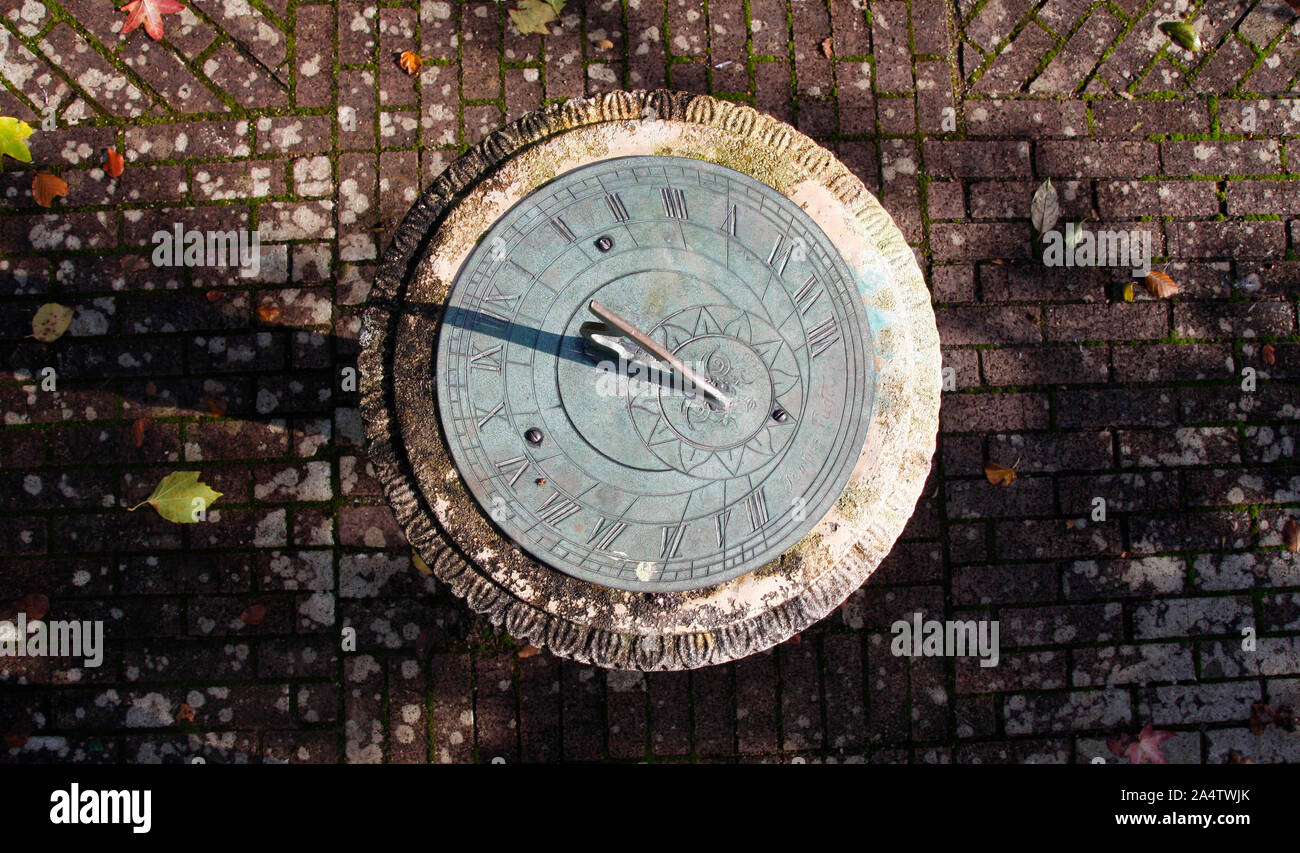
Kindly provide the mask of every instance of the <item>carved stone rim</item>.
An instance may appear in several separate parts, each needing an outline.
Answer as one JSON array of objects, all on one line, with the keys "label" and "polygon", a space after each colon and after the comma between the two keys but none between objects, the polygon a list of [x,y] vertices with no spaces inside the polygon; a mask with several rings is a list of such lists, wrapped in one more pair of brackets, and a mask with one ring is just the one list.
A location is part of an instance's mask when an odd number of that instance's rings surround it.
[{"label": "carved stone rim", "polygon": [[[413,206],[381,259],[361,329],[362,410],[370,452],[386,495],[409,539],[440,580],[498,627],[567,658],[613,668],[653,670],[690,668],[732,660],[774,646],[827,615],[869,576],[891,548],[910,516],[928,472],[938,421],[940,378],[938,337],[928,291],[906,240],[880,204],[834,156],[791,127],[747,107],[695,94],[622,91],[545,107],[492,134],[451,164]],[[436,417],[431,328],[441,315],[440,289],[450,282],[432,270],[440,257],[457,256],[471,228],[448,225],[461,201],[506,189],[522,197],[546,179],[519,166],[576,140],[591,147],[590,162],[606,158],[601,139],[625,139],[652,109],[655,129],[668,131],[668,154],[700,157],[748,173],[819,213],[814,219],[842,232],[827,235],[890,272],[884,280],[860,283],[877,343],[876,395],[866,442],[845,498],[794,548],[779,560],[739,578],[689,593],[649,594],[616,590],[570,578],[522,554],[491,527],[456,476]],[[508,182],[498,173],[506,164],[515,167]]]}]

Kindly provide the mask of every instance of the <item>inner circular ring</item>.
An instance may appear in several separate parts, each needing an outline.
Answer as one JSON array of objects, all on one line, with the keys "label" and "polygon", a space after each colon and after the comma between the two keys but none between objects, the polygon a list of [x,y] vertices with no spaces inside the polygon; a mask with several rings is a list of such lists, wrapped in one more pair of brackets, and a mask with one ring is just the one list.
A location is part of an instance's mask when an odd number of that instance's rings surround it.
[{"label": "inner circular ring", "polygon": [[701,395],[690,396],[672,388],[659,389],[659,402],[665,421],[682,440],[697,447],[718,450],[739,446],[750,440],[764,425],[773,401],[773,382],[761,357],[746,343],[731,336],[714,334],[692,338],[678,347],[674,354],[701,373],[731,397],[726,409],[715,408]]}]

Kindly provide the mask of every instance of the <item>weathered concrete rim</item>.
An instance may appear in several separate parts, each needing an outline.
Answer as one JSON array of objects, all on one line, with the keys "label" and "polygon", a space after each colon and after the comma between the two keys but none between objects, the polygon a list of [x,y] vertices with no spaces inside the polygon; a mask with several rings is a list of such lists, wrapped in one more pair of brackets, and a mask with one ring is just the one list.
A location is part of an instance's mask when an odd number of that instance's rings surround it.
[{"label": "weathered concrete rim", "polygon": [[[361,405],[371,457],[389,500],[410,541],[440,579],[498,627],[560,655],[606,667],[651,670],[691,668],[735,659],[774,646],[828,614],[871,574],[905,526],[928,473],[938,421],[940,378],[938,338],[928,293],[913,254],[890,217],[853,174],[824,149],[794,129],[751,108],[702,96],[661,91],[614,93],[545,107],[495,132],[450,165],[413,206],[382,257],[362,326]],[[886,317],[877,333],[877,398],[865,445],[845,499],[797,546],[779,560],[732,581],[689,593],[650,595],[609,589],[562,575],[519,552],[488,524],[456,476],[431,406],[435,396],[431,329],[442,312],[437,299],[412,300],[420,265],[457,203],[488,183],[506,161],[573,131],[642,120],[650,107],[661,122],[680,123],[686,139],[708,139],[714,150],[672,150],[680,156],[701,156],[747,172],[805,205],[825,205],[824,215],[841,216],[866,252],[886,261],[890,279],[868,297],[868,313]],[[747,152],[745,162],[726,162],[723,147]]]}]

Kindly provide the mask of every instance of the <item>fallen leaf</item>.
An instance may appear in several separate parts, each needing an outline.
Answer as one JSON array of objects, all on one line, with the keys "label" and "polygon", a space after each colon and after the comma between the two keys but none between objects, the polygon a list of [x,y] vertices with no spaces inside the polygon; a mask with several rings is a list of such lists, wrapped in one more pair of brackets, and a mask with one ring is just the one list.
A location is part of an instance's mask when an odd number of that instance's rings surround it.
[{"label": "fallen leaf", "polygon": [[1286,548],[1293,553],[1300,552],[1300,524],[1294,519],[1289,518],[1283,528],[1283,542]]},{"label": "fallen leaf", "polygon": [[205,393],[200,397],[206,411],[210,414],[217,416],[224,416],[228,408],[228,404],[224,399],[210,393]]},{"label": "fallen leaf", "polygon": [[33,178],[32,188],[36,203],[43,207],[49,208],[56,197],[66,196],[68,192],[68,186],[65,180],[55,175],[47,173],[38,173]]},{"label": "fallen leaf", "polygon": [[55,303],[48,303],[41,306],[32,319],[32,337],[44,343],[50,343],[62,336],[69,326],[74,314],[74,309]]},{"label": "fallen leaf", "polygon": [[1034,193],[1031,202],[1031,223],[1036,232],[1041,235],[1053,228],[1059,220],[1061,211],[1058,192],[1049,179],[1043,182]]},{"label": "fallen leaf", "polygon": [[1134,285],[1131,281],[1126,284],[1123,293],[1123,298],[1125,302],[1133,302],[1135,293]]},{"label": "fallen leaf", "polygon": [[1271,344],[1265,344],[1262,348],[1261,353],[1263,360],[1266,364],[1271,366],[1276,364],[1276,352],[1275,347]]},{"label": "fallen leaf", "polygon": [[601,39],[596,43],[596,47],[601,50],[610,50],[614,47],[614,43],[609,39]]},{"label": "fallen leaf", "polygon": [[3,738],[5,745],[11,749],[20,749],[27,743],[31,735],[35,730],[30,720],[25,719],[14,722]]},{"label": "fallen leaf", "polygon": [[260,319],[266,323],[275,323],[282,315],[282,311],[279,306],[269,302],[259,306],[257,313]]},{"label": "fallen leaf", "polygon": [[527,644],[518,651],[517,656],[520,659],[524,659],[533,657],[539,654],[541,650],[537,647],[530,644]]},{"label": "fallen leaf", "polygon": [[138,448],[142,447],[145,437],[146,429],[150,422],[148,418],[139,418],[134,421],[132,429],[134,446]]},{"label": "fallen leaf", "polygon": [[267,611],[267,606],[260,604],[256,604],[248,606],[241,614],[240,619],[245,625],[252,626],[256,626],[262,623],[265,618]]},{"label": "fallen leaf", "polygon": [[162,15],[181,12],[185,9],[184,5],[176,0],[133,0],[119,10],[129,14],[120,34],[124,37],[143,24],[146,32],[155,42],[163,37]]},{"label": "fallen leaf", "polygon": [[[1240,752],[1234,748],[1230,748],[1228,753],[1227,764],[1255,764],[1256,762],[1246,757]],[[1293,0],[1293,2],[1300,2],[1300,0]]]},{"label": "fallen leaf", "polygon": [[182,702],[175,716],[175,723],[188,722],[194,722],[195,716],[194,708]]},{"label": "fallen leaf", "polygon": [[1121,733],[1106,739],[1107,748],[1114,754],[1119,757],[1125,757],[1125,753],[1128,746],[1132,739],[1127,733]]},{"label": "fallen leaf", "polygon": [[209,303],[214,303],[223,299],[223,292],[217,289],[211,289],[206,292],[205,297]]},{"label": "fallen leaf", "polygon": [[172,472],[161,480],[147,499],[128,509],[133,511],[146,503],[154,507],[160,516],[170,521],[183,524],[196,522],[195,513],[196,509],[209,507],[222,495],[199,481],[200,472],[194,471]]},{"label": "fallen leaf", "polygon": [[25,140],[35,131],[27,122],[11,117],[0,117],[0,156],[7,155],[22,162],[31,162],[31,154]]},{"label": "fallen leaf", "polygon": [[558,19],[558,12],[556,8],[543,0],[519,0],[518,8],[508,10],[508,13],[521,35],[532,34],[549,35],[547,24]]},{"label": "fallen leaf", "polygon": [[1151,271],[1145,277],[1144,281],[1150,293],[1157,298],[1163,298],[1175,295],[1179,292],[1178,286],[1167,273],[1156,271]]},{"label": "fallen leaf", "polygon": [[1287,0],[1290,7],[1298,14],[1300,14],[1300,0]]},{"label": "fallen leaf", "polygon": [[1012,484],[1016,479],[1016,470],[1020,460],[1018,459],[1014,465],[1009,468],[1003,466],[991,460],[986,462],[984,466],[984,471],[988,480],[991,484],[1006,487]]},{"label": "fallen leaf", "polygon": [[123,173],[125,164],[123,156],[111,148],[106,150],[106,157],[104,167],[105,173],[112,178],[117,178]]},{"label": "fallen leaf", "polygon": [[146,382],[145,391],[146,396],[154,396],[157,392],[157,388],[155,383],[151,380]]},{"label": "fallen leaf", "polygon": [[1160,24],[1159,28],[1163,31],[1176,43],[1181,47],[1192,52],[1200,51],[1202,44],[1199,34],[1191,24],[1185,21],[1168,21]]},{"label": "fallen leaf", "polygon": [[423,575],[431,575],[433,574],[432,570],[420,555],[420,554],[412,550],[412,561],[415,568]]},{"label": "fallen leaf", "polygon": [[13,601],[12,606],[15,611],[25,613],[29,620],[38,620],[44,618],[50,610],[50,602],[46,595],[38,593],[31,593]]},{"label": "fallen leaf", "polygon": [[1254,702],[1251,707],[1251,715],[1249,721],[1249,728],[1252,734],[1258,736],[1263,734],[1271,723],[1271,710],[1266,703],[1260,702]]},{"label": "fallen leaf", "polygon": [[419,74],[423,64],[423,59],[419,54],[413,51],[408,50],[401,53],[399,59],[399,67],[409,75],[413,77]]},{"label": "fallen leaf", "polygon": [[802,644],[802,640],[801,633],[797,633],[792,636],[786,641],[789,645],[798,646]]},{"label": "fallen leaf", "polygon": [[820,42],[820,47],[824,56],[829,59],[833,57],[833,37],[827,37]]},{"label": "fallen leaf", "polygon": [[1132,764],[1150,763],[1155,764],[1168,764],[1167,759],[1160,749],[1160,744],[1175,736],[1174,732],[1153,730],[1153,724],[1146,724],[1142,730],[1137,740],[1127,746],[1124,754]]},{"label": "fallen leaf", "polygon": [[415,650],[418,660],[423,661],[433,652],[436,636],[436,632],[430,628],[424,628],[417,637],[415,643]]}]

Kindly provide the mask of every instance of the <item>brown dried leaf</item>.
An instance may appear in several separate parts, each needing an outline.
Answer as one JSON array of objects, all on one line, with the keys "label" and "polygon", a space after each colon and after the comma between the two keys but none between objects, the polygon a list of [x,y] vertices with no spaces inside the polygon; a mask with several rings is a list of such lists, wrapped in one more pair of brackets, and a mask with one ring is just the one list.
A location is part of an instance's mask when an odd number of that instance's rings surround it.
[{"label": "brown dried leaf", "polygon": [[524,659],[533,657],[539,654],[541,650],[537,647],[529,644],[523,647],[518,651],[517,656],[520,659]]},{"label": "brown dried leaf", "polygon": [[9,730],[3,737],[4,742],[7,747],[11,749],[20,749],[27,743],[31,735],[35,730],[30,720],[24,719],[14,722]]},{"label": "brown dried leaf", "polygon": [[1283,528],[1283,542],[1286,548],[1293,553],[1300,552],[1300,524],[1294,518],[1289,518]]},{"label": "brown dried leaf", "polygon": [[408,50],[401,53],[398,61],[399,67],[409,75],[413,77],[419,74],[423,64],[423,59],[419,54],[413,51]]},{"label": "brown dried leaf", "polygon": [[1251,707],[1251,714],[1249,722],[1249,728],[1252,734],[1257,735],[1261,735],[1265,732],[1272,720],[1272,715],[1271,710],[1267,704],[1262,702],[1254,702]]},{"label": "brown dried leaf", "polygon": [[[1255,764],[1256,762],[1246,757],[1239,751],[1234,748],[1230,748],[1228,753],[1227,764]],[[1300,0],[1295,0],[1295,2],[1300,2]]]},{"label": "brown dried leaf", "polygon": [[37,173],[33,179],[33,193],[37,204],[47,208],[51,206],[54,198],[68,195],[68,185],[62,178],[48,173]]},{"label": "brown dried leaf", "polygon": [[1270,344],[1265,344],[1262,348],[1261,353],[1263,360],[1266,364],[1271,366],[1276,364],[1276,351],[1274,345]]},{"label": "brown dried leaf", "polygon": [[175,716],[175,723],[188,722],[194,722],[195,716],[194,708],[182,702]]},{"label": "brown dried leaf", "polygon": [[106,150],[106,157],[104,167],[104,171],[109,177],[114,178],[121,176],[124,171],[125,163],[123,155],[111,148]]},{"label": "brown dried leaf", "polygon": [[820,42],[820,47],[824,56],[829,59],[833,57],[833,37],[827,37]]},{"label": "brown dried leaf", "polygon": [[610,50],[614,47],[614,43],[609,39],[601,39],[596,43],[596,47],[601,50]]},{"label": "brown dried leaf", "polygon": [[42,619],[48,614],[50,607],[49,599],[46,595],[38,593],[31,593],[13,601],[12,606],[15,611],[25,613],[29,620],[37,620]]},{"label": "brown dried leaf", "polygon": [[415,568],[422,574],[427,576],[433,574],[432,570],[420,555],[420,554],[412,550],[412,561]]},{"label": "brown dried leaf", "polygon": [[1164,298],[1175,295],[1179,292],[1178,286],[1168,274],[1157,271],[1151,271],[1145,277],[1145,283],[1150,293],[1157,298]]},{"label": "brown dried leaf", "polygon": [[282,311],[279,306],[271,302],[267,302],[259,306],[257,310],[257,314],[262,321],[266,323],[274,323],[279,320],[282,315]]},{"label": "brown dried leaf", "polygon": [[150,422],[149,418],[139,418],[134,421],[132,428],[133,442],[135,447],[139,448],[143,446],[146,433],[146,429]]},{"label": "brown dried leaf", "polygon": [[1016,470],[1020,460],[1018,459],[1014,465],[1008,468],[990,460],[985,463],[984,470],[986,477],[991,484],[1006,487],[1012,484],[1016,479]]},{"label": "brown dried leaf", "polygon": [[256,604],[250,606],[243,611],[240,618],[243,623],[250,626],[258,626],[265,618],[267,611],[266,605]]},{"label": "brown dried leaf", "polygon": [[200,397],[206,411],[210,414],[217,416],[223,416],[226,414],[228,407],[227,401],[210,393],[205,393]]},{"label": "brown dried leaf", "polygon": [[205,294],[206,300],[210,303],[214,303],[221,300],[224,295],[222,291],[215,289],[210,289]]},{"label": "brown dried leaf", "polygon": [[157,392],[157,388],[155,383],[151,380],[146,382],[145,391],[146,396],[154,396]]}]

